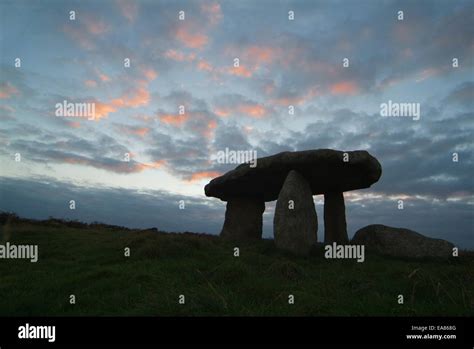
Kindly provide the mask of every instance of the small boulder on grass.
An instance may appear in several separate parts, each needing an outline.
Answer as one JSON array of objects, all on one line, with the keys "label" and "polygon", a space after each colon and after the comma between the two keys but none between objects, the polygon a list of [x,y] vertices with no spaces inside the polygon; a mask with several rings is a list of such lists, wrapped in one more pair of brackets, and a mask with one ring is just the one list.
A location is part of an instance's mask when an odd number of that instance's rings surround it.
[{"label": "small boulder on grass", "polygon": [[400,257],[418,258],[429,257],[438,257],[447,258],[452,256],[454,245],[446,240],[430,238],[409,229],[391,227],[379,224],[375,224],[364,227],[356,232],[351,242],[352,244],[365,245],[366,251],[373,251],[385,255]]}]

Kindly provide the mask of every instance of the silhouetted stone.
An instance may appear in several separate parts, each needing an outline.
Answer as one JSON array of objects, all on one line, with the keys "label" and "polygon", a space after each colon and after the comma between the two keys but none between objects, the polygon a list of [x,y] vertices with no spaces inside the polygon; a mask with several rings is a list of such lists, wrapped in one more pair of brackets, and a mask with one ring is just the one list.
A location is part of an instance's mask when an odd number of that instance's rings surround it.
[{"label": "silhouetted stone", "polygon": [[288,175],[279,194],[274,217],[274,235],[275,243],[278,248],[284,249],[300,255],[307,255],[312,247],[317,241],[317,231],[318,225],[317,216],[310,187],[307,181],[300,174],[293,170]]},{"label": "silhouetted stone", "polygon": [[345,214],[345,206],[343,194],[342,192],[330,192],[324,194],[324,221],[325,233],[324,244],[330,244],[334,242],[338,244],[348,244],[348,239]]},{"label": "silhouetted stone", "polygon": [[[205,194],[229,202],[227,206],[226,219],[221,235],[228,237],[254,237],[261,236],[261,218],[256,217],[263,212],[262,206],[265,201],[276,200],[289,173],[294,170],[308,183],[310,195],[324,194],[327,201],[325,205],[325,242],[347,243],[347,236],[343,192],[357,189],[368,188],[380,178],[382,171],[380,163],[366,151],[349,151],[345,152],[328,149],[320,149],[294,152],[283,152],[275,155],[257,159],[256,163],[241,164],[234,169],[219,177],[213,179],[205,187]],[[229,203],[237,199],[242,200],[246,198],[252,204],[248,207],[237,203]],[[239,227],[238,222],[242,219],[246,219],[243,227]],[[236,212],[229,212],[232,208]]]},{"label": "silhouetted stone", "polygon": [[227,202],[224,225],[221,234],[222,237],[230,239],[242,240],[249,239],[261,239],[262,235],[262,215],[265,209],[265,204],[263,200],[254,198],[233,198]]},{"label": "silhouetted stone", "polygon": [[[242,164],[225,174],[210,181],[205,187],[205,194],[226,201],[230,198],[241,197],[253,197],[262,198],[266,201],[275,201],[290,170],[295,170],[303,176],[309,183],[313,195],[322,194],[329,192],[342,192],[369,187],[381,177],[381,164],[366,151],[350,151],[346,152],[326,149],[292,152],[284,152],[271,156],[257,159],[257,166],[253,168],[248,164]],[[347,154],[347,162],[344,161],[344,154]]]},{"label": "silhouetted stone", "polygon": [[411,230],[402,228],[397,228],[376,224],[367,226],[357,231],[350,243],[357,244],[361,244],[365,245],[368,251],[374,251],[381,254],[399,257],[410,257],[414,258],[427,257],[448,257],[452,256],[454,245],[446,240],[430,238]]}]

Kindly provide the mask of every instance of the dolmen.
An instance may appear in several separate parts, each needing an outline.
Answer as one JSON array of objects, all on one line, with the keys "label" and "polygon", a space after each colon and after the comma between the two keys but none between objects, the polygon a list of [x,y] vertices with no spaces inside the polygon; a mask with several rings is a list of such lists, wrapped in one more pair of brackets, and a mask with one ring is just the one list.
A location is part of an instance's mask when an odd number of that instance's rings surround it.
[{"label": "dolmen", "polygon": [[326,149],[292,152],[283,152],[275,155],[256,159],[256,164],[245,163],[219,177],[212,179],[205,187],[206,196],[215,197],[227,202],[224,224],[221,233],[221,237],[235,240],[254,239],[262,239],[262,215],[265,209],[265,202],[277,200],[274,218],[274,237],[276,246],[299,254],[307,254],[312,246],[317,242],[318,221],[313,199],[313,195],[324,195],[324,244],[347,244],[348,240],[343,192],[367,188],[379,180],[382,170],[379,161],[366,151],[341,151]]}]

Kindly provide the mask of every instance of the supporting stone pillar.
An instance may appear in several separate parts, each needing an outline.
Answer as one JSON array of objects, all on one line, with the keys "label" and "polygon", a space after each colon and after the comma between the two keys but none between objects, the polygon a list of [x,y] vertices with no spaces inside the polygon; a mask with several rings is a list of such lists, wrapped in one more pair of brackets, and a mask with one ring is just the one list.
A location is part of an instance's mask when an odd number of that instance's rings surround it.
[{"label": "supporting stone pillar", "polygon": [[348,239],[345,212],[344,196],[342,192],[330,192],[324,194],[324,221],[325,233],[324,244],[332,244],[334,241],[338,244],[347,244],[349,240]]},{"label": "supporting stone pillar", "polygon": [[300,255],[307,255],[310,251],[312,247],[317,241],[317,236],[318,222],[311,189],[309,183],[297,172],[292,170],[286,178],[277,200],[274,219],[274,233],[275,245],[279,248],[287,250]]},{"label": "supporting stone pillar", "polygon": [[228,201],[226,206],[225,221],[220,236],[224,238],[237,240],[250,239],[262,239],[262,215],[265,209],[265,203],[263,199],[249,198],[233,198]]}]

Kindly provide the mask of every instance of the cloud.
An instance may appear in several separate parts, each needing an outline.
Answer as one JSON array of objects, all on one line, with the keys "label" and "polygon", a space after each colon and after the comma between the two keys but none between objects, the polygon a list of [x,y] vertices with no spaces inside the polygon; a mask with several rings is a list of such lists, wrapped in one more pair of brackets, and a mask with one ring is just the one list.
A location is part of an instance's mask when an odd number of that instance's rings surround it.
[{"label": "cloud", "polygon": [[158,117],[163,123],[174,126],[179,126],[184,124],[189,118],[189,114],[162,114]]},{"label": "cloud", "polygon": [[91,35],[100,35],[104,34],[109,31],[109,27],[104,21],[94,18],[93,18],[88,15],[82,15],[81,17],[81,21],[83,21],[86,29]]},{"label": "cloud", "polygon": [[69,24],[67,24],[63,26],[63,30],[68,36],[79,44],[81,48],[85,49],[90,51],[95,49],[96,45],[93,39],[87,32],[75,27],[74,27]]},{"label": "cloud", "polygon": [[429,79],[441,73],[441,70],[436,68],[428,68],[424,69],[420,72],[418,74],[415,81],[417,82],[421,82],[425,80]]},{"label": "cloud", "polygon": [[98,70],[96,70],[96,73],[99,79],[103,82],[107,82],[111,81],[111,78],[105,74],[101,72]]},{"label": "cloud", "polygon": [[103,170],[120,174],[138,173],[148,169],[153,169],[161,167],[164,164],[160,162],[146,163],[142,163],[131,160],[128,162],[107,158],[89,158],[81,155],[73,154],[65,154],[59,151],[57,152],[51,153],[53,160],[62,163],[87,166]]},{"label": "cloud", "polygon": [[259,103],[246,103],[248,104],[244,104],[237,106],[237,111],[240,113],[256,118],[260,118],[264,117],[267,113],[267,111],[264,106],[257,104]]},{"label": "cloud", "polygon": [[145,68],[145,66],[142,70],[143,74],[148,81],[152,81],[155,80],[158,75],[158,74],[154,69],[150,68]]},{"label": "cloud", "polygon": [[318,87],[310,87],[307,89],[302,89],[298,91],[292,90],[285,91],[282,89],[275,93],[275,87],[267,92],[272,96],[272,103],[279,105],[287,106],[292,105],[297,105],[304,104],[309,102],[318,95]]},{"label": "cloud", "polygon": [[[218,127],[215,138],[212,143],[212,147],[215,151],[224,150],[227,146],[227,148],[237,150],[251,150],[255,148],[249,143],[247,136],[240,127],[235,124],[223,124]],[[231,169],[232,165],[228,166],[227,170]],[[259,154],[260,157],[263,154]]]},{"label": "cloud", "polygon": [[352,95],[357,93],[359,88],[358,87],[355,82],[351,81],[343,81],[334,84],[330,86],[330,91],[332,94],[341,95]]},{"label": "cloud", "polygon": [[138,16],[138,6],[139,2],[135,1],[123,0],[117,0],[117,4],[120,11],[123,16],[127,19],[129,23],[134,23],[136,20]]},{"label": "cloud", "polygon": [[249,70],[254,71],[266,65],[270,65],[274,62],[282,65],[288,62],[290,58],[294,58],[293,53],[291,49],[286,51],[280,48],[261,44],[257,45],[253,44],[247,45],[228,45],[225,51],[225,56],[232,58],[238,58],[242,64],[248,66]]},{"label": "cloud", "polygon": [[250,46],[244,50],[243,55],[244,59],[251,61],[253,64],[257,65],[265,63],[270,63],[274,60],[276,56],[280,54],[280,51],[281,50],[266,46]]},{"label": "cloud", "polygon": [[78,121],[67,121],[67,125],[72,128],[79,128],[81,127],[81,123]]},{"label": "cloud", "polygon": [[[99,221],[105,223],[124,226],[131,228],[145,228],[156,227],[161,230],[172,232],[182,232],[187,231],[217,234],[221,228],[225,206],[217,200],[173,194],[166,191],[156,190],[142,190],[118,188],[111,188],[99,186],[79,186],[73,183],[57,181],[52,178],[35,178],[31,180],[25,180],[0,177],[0,210],[13,211],[24,217],[39,219],[46,219],[51,216],[57,218],[77,220],[90,223]],[[69,210],[69,202],[73,198],[76,203],[76,211]],[[182,199],[185,204],[185,210],[179,209],[179,204]],[[49,195],[52,191],[56,195]]]},{"label": "cloud", "polygon": [[210,63],[203,59],[200,59],[197,65],[198,70],[212,72],[214,69],[212,65]]},{"label": "cloud", "polygon": [[15,120],[14,113],[15,113],[15,109],[12,107],[8,105],[0,105],[0,119],[4,121],[11,121]]},{"label": "cloud", "polygon": [[200,8],[202,12],[205,16],[211,25],[213,26],[217,24],[222,20],[223,16],[220,4],[216,2],[212,2],[214,3],[202,3]]},{"label": "cloud", "polygon": [[237,94],[225,94],[227,95],[222,95],[215,99],[215,108],[214,110],[215,114],[221,117],[227,117],[231,115],[242,115],[258,119],[263,118],[269,115],[269,110],[263,105],[257,102],[251,100],[241,95]]},{"label": "cloud", "polygon": [[200,49],[204,47],[208,43],[209,39],[207,35],[198,31],[193,30],[193,29],[183,25],[177,28],[175,34],[176,38],[183,44],[187,47],[195,49]]},{"label": "cloud", "polygon": [[123,134],[136,136],[142,138],[146,136],[150,133],[150,128],[148,127],[144,127],[131,125],[119,124],[115,124],[116,127],[119,132]]},{"label": "cloud", "polygon": [[[187,11],[187,15],[185,20],[179,22],[177,26],[175,26],[173,33],[175,38],[186,47],[192,49],[201,50],[210,43],[210,34],[221,21],[223,16],[220,4],[216,2],[201,2],[198,9],[194,7],[199,3],[189,4]],[[192,16],[188,15],[192,12]]]},{"label": "cloud", "polygon": [[172,137],[160,131],[154,130],[150,137],[150,141],[147,145],[146,155],[152,159],[156,159],[165,160],[167,164],[167,170],[172,174],[184,180],[189,180],[195,172],[214,171],[209,161],[209,149],[208,140],[201,136]]},{"label": "cloud", "polygon": [[237,67],[230,67],[226,70],[225,70],[228,74],[246,78],[248,78],[252,77],[253,73],[253,71],[245,66],[244,65],[240,65]]},{"label": "cloud", "polygon": [[450,94],[443,99],[444,103],[458,105],[471,108],[474,106],[474,81],[467,81],[458,85],[453,91],[449,93]]},{"label": "cloud", "polygon": [[[91,139],[82,138],[69,133],[58,135],[52,134],[50,131],[32,127],[21,126],[17,129],[10,129],[8,131],[23,139],[12,139],[4,152],[11,153],[21,152],[23,158],[34,162],[48,164],[70,164],[91,167],[119,174],[138,173],[146,170],[159,168],[166,164],[166,160],[154,158],[152,161],[144,162],[140,162],[136,161],[132,158],[129,162],[124,161],[124,153],[130,153],[129,148],[121,144],[115,139],[109,136],[102,134]],[[120,125],[115,125],[120,128],[122,133],[126,132],[140,137],[150,132],[139,127]],[[36,136],[37,139],[31,140],[32,136]],[[77,125],[69,125],[74,128]]]},{"label": "cloud", "polygon": [[[109,114],[117,112],[121,109],[126,108],[133,108],[142,107],[148,105],[151,99],[150,93],[145,83],[139,82],[138,86],[136,86],[134,90],[129,90],[127,91],[119,97],[111,100],[107,102],[102,102],[98,100],[94,100],[95,106],[95,120],[97,121],[103,118],[107,118]],[[156,77],[156,73],[152,70],[146,70],[144,73],[148,80],[152,80]]]},{"label": "cloud", "polygon": [[197,172],[192,174],[189,180],[189,181],[193,182],[196,181],[212,179],[213,178],[221,175],[222,173],[215,171],[204,171],[200,172]]},{"label": "cloud", "polygon": [[150,102],[150,96],[149,92],[146,88],[142,87],[138,87],[135,91],[133,91],[129,94],[125,94],[118,98],[112,100],[111,105],[117,108],[130,107],[136,107],[146,105]]},{"label": "cloud", "polygon": [[111,27],[95,14],[89,12],[79,14],[75,21],[70,21],[62,27],[64,33],[77,42],[84,50],[94,50],[97,48],[99,39],[110,31]]},{"label": "cloud", "polygon": [[94,80],[85,80],[84,83],[86,87],[93,88],[97,87],[97,82]]},{"label": "cloud", "polygon": [[99,120],[99,119],[108,117],[109,114],[117,111],[117,107],[113,105],[105,103],[103,103],[99,101],[95,101],[95,120]]},{"label": "cloud", "polygon": [[172,49],[169,49],[165,51],[164,56],[169,59],[180,62],[192,62],[196,57],[197,56],[193,53],[187,54],[181,51]]},{"label": "cloud", "polygon": [[231,110],[227,108],[221,108],[217,107],[214,109],[214,113],[220,117],[229,117],[227,116],[231,115]]},{"label": "cloud", "polygon": [[1,83],[0,86],[0,99],[8,99],[12,97],[12,96],[19,95],[20,93],[17,88],[10,83],[8,82],[4,83]]}]

